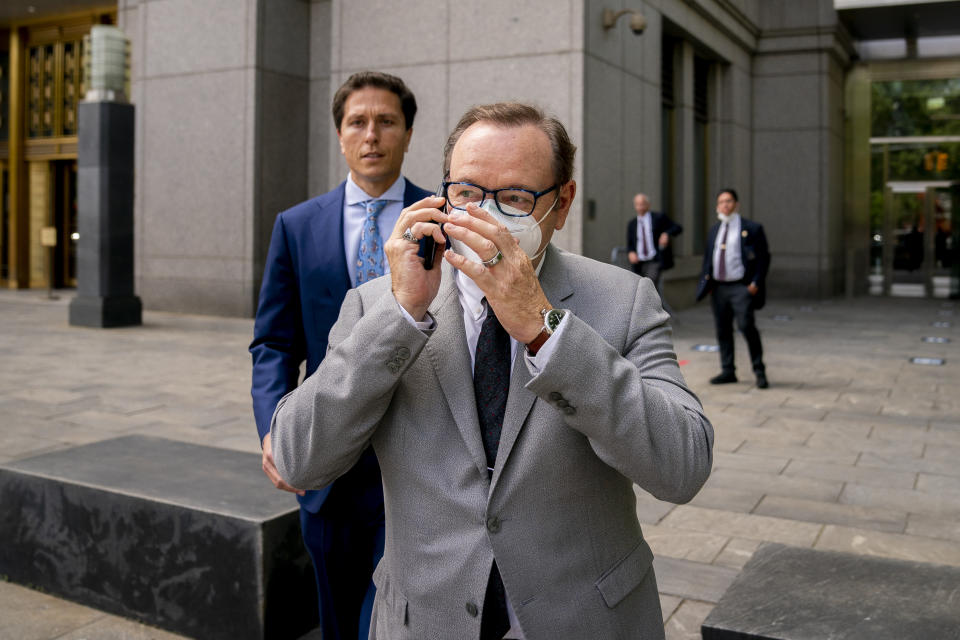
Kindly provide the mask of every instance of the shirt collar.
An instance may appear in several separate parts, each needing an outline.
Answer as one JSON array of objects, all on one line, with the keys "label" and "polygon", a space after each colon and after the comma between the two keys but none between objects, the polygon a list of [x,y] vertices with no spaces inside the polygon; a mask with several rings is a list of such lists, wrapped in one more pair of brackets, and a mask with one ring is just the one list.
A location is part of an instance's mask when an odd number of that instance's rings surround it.
[{"label": "shirt collar", "polygon": [[[484,312],[483,300],[485,295],[478,285],[468,276],[455,269],[455,280],[458,290],[462,307],[468,312],[475,321],[479,321]],[[545,250],[535,271],[536,275],[539,276],[545,262],[547,253]]]},{"label": "shirt collar", "polygon": [[739,212],[733,212],[728,216],[726,221],[720,220],[721,224],[726,224],[733,225],[734,223],[739,224],[740,215]]},{"label": "shirt collar", "polygon": [[345,188],[345,205],[353,205],[372,200],[383,200],[403,202],[405,186],[405,181],[402,175],[398,176],[397,180],[381,195],[375,198],[367,193],[359,186],[354,181],[350,172],[347,178]]}]

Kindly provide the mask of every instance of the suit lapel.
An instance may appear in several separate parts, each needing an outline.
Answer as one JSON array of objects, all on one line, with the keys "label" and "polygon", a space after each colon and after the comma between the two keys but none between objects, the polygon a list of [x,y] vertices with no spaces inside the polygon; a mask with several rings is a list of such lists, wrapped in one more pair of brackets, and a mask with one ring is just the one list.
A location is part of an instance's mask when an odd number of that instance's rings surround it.
[{"label": "suit lapel", "polygon": [[753,230],[751,223],[741,216],[741,234],[738,240],[740,245],[741,255],[741,260],[746,270],[748,262],[747,246],[753,243],[751,242],[746,242],[751,238]]},{"label": "suit lapel", "polygon": [[[473,389],[471,361],[464,336],[463,312],[460,304],[452,268],[445,261],[442,266],[444,273],[440,289],[429,310],[436,320],[437,328],[426,344],[425,349],[429,356],[443,393],[463,439],[479,471],[485,476],[487,469]],[[498,451],[496,471],[491,481],[495,484],[511,453],[524,423],[529,415],[537,396],[526,388],[531,376],[524,360],[524,345],[520,345],[512,367],[510,387]],[[562,308],[564,303],[574,292],[564,268],[559,252],[550,244],[545,255],[545,263],[540,276],[540,283],[551,305]]]},{"label": "suit lapel", "polygon": [[444,271],[440,289],[429,309],[435,320],[437,327],[425,346],[454,419],[465,443],[479,470],[486,478],[487,468],[473,388],[473,377],[470,355],[467,348],[462,311],[452,267],[444,260],[442,267]]},{"label": "suit lapel", "polygon": [[[709,266],[707,274],[712,276],[713,270],[713,258],[712,258],[715,247],[717,235],[718,234],[721,223],[717,222],[712,226],[709,232],[705,247],[705,256],[705,260]],[[709,258],[706,257],[709,254]]]},{"label": "suit lapel", "polygon": [[347,268],[346,255],[343,243],[344,228],[343,213],[345,190],[345,181],[332,191],[316,199],[317,210],[310,220],[310,228],[312,236],[312,246],[317,250],[315,255],[317,272],[323,273],[325,282],[332,295],[340,294],[341,300],[352,285]]},{"label": "suit lapel", "polygon": [[[496,467],[496,471],[492,480],[495,485],[507,462],[523,425],[527,418],[537,397],[533,392],[529,391],[526,387],[532,377],[525,362],[524,345],[519,345],[517,355],[512,368],[510,387],[498,451]],[[572,296],[574,291],[563,265],[560,253],[552,245],[548,245],[540,275],[541,287],[552,306],[563,309],[563,302]]]},{"label": "suit lapel", "polygon": [[404,178],[405,184],[403,206],[408,207],[423,198],[430,194],[414,185],[412,182]]}]

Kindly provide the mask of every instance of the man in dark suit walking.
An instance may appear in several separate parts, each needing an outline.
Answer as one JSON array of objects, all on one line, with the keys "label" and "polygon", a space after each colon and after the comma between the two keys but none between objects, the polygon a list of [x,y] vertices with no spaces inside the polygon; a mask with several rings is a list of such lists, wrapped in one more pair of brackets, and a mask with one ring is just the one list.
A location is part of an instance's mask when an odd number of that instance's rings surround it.
[{"label": "man in dark suit walking", "polygon": [[759,333],[755,325],[754,311],[764,307],[766,294],[765,279],[770,265],[770,254],[762,225],[741,217],[738,211],[738,196],[734,189],[723,189],[718,193],[717,204],[718,221],[710,230],[707,240],[701,275],[696,297],[697,302],[712,292],[712,306],[720,352],[721,373],[710,380],[711,384],[737,383],[734,360],[733,320],[746,339],[758,388],[764,389],[769,386],[762,357],[762,346]]},{"label": "man in dark suit walking", "polygon": [[672,268],[674,264],[672,249],[670,245],[670,238],[683,232],[682,226],[676,223],[665,214],[657,212],[650,212],[650,200],[644,193],[637,193],[633,201],[637,216],[629,222],[627,230],[628,259],[634,272],[653,281],[662,297],[661,278],[663,272]]},{"label": "man in dark suit walking", "polygon": [[403,209],[431,194],[401,176],[402,161],[409,145],[417,104],[414,96],[399,77],[377,72],[360,72],[350,77],[333,97],[333,117],[342,153],[351,172],[336,189],[290,208],[277,216],[266,262],[251,348],[253,359],[252,392],[255,417],[263,452],[263,470],[278,488],[298,494],[303,538],[316,570],[323,640],[367,639],[374,593],[371,577],[384,549],[384,507],[380,469],[374,452],[368,447],[349,471],[334,482],[317,491],[302,491],[282,481],[275,467],[270,436],[270,422],[279,399],[298,386],[300,365],[306,360],[306,377],[315,371],[326,354],[329,333],[348,290],[390,271],[382,249]]}]

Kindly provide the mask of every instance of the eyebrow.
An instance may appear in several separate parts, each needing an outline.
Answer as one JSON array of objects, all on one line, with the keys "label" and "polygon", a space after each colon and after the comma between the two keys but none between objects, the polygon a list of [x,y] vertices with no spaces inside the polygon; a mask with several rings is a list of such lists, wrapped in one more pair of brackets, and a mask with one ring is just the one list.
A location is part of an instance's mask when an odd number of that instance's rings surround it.
[{"label": "eyebrow", "polygon": [[[402,112],[398,111],[386,110],[388,111],[377,111],[373,113],[373,117],[393,117],[398,118],[403,116]],[[368,117],[368,109],[357,109],[359,110],[346,112],[344,118],[363,117]]]},{"label": "eyebrow", "polygon": [[[512,184],[510,185],[496,188],[496,190],[509,189],[524,189],[535,193],[542,190],[534,187],[518,184]],[[475,186],[484,188],[488,191],[492,191],[493,189],[486,188],[486,186],[478,183],[474,180],[470,178],[455,179],[451,178],[447,182],[454,183],[467,183],[472,184]]]}]

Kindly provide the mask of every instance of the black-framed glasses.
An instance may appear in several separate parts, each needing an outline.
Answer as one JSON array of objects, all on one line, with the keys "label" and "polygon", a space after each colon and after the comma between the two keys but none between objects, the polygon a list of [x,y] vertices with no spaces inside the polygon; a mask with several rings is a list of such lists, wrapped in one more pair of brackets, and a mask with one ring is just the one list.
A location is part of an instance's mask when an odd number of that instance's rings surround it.
[{"label": "black-framed glasses", "polygon": [[[468,203],[473,203],[479,205],[485,200],[488,194],[492,195],[499,211],[504,215],[514,217],[525,217],[532,214],[540,197],[559,188],[558,183],[542,191],[535,191],[515,187],[490,190],[468,182],[460,182],[442,181],[442,193],[451,207],[458,209],[465,209]],[[508,211],[503,208],[508,207],[513,211]],[[517,210],[523,212],[518,215]]]}]

